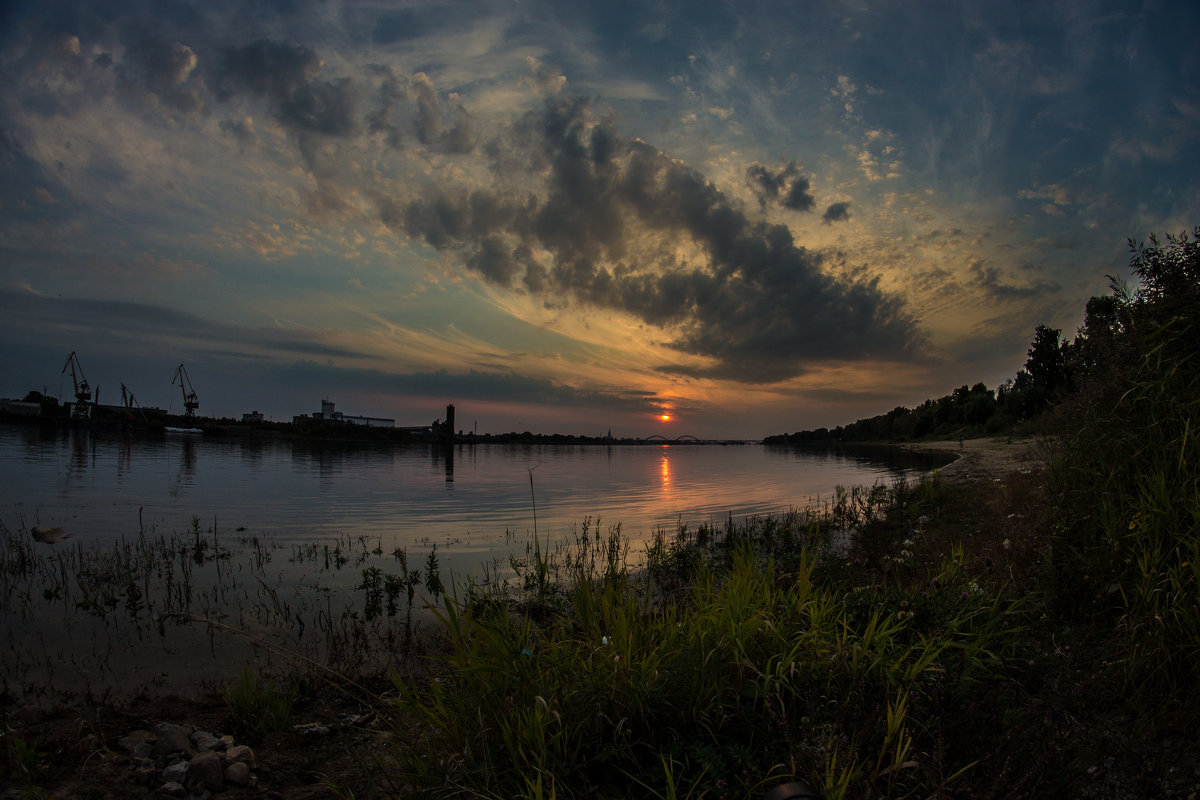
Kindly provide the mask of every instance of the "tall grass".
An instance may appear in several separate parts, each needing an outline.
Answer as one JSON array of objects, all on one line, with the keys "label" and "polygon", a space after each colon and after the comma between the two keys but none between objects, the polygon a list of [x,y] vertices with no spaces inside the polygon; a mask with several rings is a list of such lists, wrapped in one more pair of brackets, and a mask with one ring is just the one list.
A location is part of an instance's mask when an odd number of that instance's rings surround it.
[{"label": "tall grass", "polygon": [[1120,635],[1114,642],[1126,666],[1131,686],[1153,702],[1164,704],[1179,702],[1200,703],[1200,516],[1200,319],[1195,316],[1177,316],[1143,333],[1137,357],[1119,389],[1093,405],[1070,436],[1053,476],[1061,513],[1055,540],[1059,607],[1066,613],[1111,621]]},{"label": "tall grass", "polygon": [[[824,788],[831,799],[937,791],[953,783],[965,765],[949,763],[937,731],[941,704],[993,679],[1012,643],[1014,609],[994,594],[964,592],[953,580],[943,580],[932,598],[900,586],[866,604],[848,586],[819,580],[816,565],[834,534],[828,519],[762,519],[658,539],[648,546],[645,571],[623,572],[611,541],[605,541],[599,561],[579,557],[560,588],[562,603],[546,614],[544,587],[529,587],[542,598],[537,615],[520,602],[484,602],[452,592],[438,613],[447,644],[431,682],[396,677],[399,716],[415,726],[396,753],[406,781],[424,796],[499,797],[748,797],[795,775]],[[921,617],[903,610],[925,600]]]}]

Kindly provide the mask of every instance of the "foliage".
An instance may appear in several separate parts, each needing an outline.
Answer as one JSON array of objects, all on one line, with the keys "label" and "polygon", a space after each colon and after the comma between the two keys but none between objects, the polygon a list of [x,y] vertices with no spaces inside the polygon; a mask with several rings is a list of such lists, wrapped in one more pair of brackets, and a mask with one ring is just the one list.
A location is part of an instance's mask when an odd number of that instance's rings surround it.
[{"label": "foliage", "polygon": [[[797,773],[837,797],[902,793],[919,787],[942,786],[962,768],[939,762],[944,749],[933,734],[943,704],[997,678],[1017,627],[1008,623],[1017,610],[990,591],[967,592],[945,576],[931,594],[924,585],[896,586],[869,599],[837,581],[822,585],[815,557],[834,530],[820,519],[803,526],[762,519],[651,544],[655,567],[637,575],[577,568],[563,588],[568,603],[555,614],[512,612],[503,603],[478,604],[451,595],[439,615],[449,647],[432,682],[396,678],[401,716],[417,729],[397,752],[406,780],[424,796],[529,797],[752,796]],[[905,610],[922,602],[920,619]]]},{"label": "foliage", "polygon": [[[1196,436],[1200,420],[1200,247],[1198,228],[1194,235],[1169,236],[1164,246],[1152,237],[1150,247],[1131,243],[1131,267],[1139,283],[1133,294],[1116,284],[1110,303],[1090,305],[1086,328],[1098,341],[1079,350],[1089,355],[1079,362],[1090,394],[1080,399],[1081,413],[1068,431],[1064,458],[1057,464],[1055,488],[1062,513],[1055,553],[1059,606],[1067,613],[1108,617],[1117,625],[1131,683],[1159,703],[1199,702],[1197,683],[1200,648],[1200,441]],[[1108,353],[1102,364],[1093,353]]]},{"label": "foliage", "polygon": [[278,687],[274,679],[264,679],[254,670],[245,667],[224,692],[224,699],[236,724],[247,733],[257,736],[284,730],[290,720],[296,695],[293,690]]}]

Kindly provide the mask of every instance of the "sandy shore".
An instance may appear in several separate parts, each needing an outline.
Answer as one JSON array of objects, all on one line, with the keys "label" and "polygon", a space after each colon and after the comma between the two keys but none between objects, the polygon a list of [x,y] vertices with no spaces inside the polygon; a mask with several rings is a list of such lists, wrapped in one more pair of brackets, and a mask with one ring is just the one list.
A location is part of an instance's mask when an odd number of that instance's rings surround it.
[{"label": "sandy shore", "polygon": [[950,440],[904,444],[899,446],[909,449],[946,452],[958,456],[957,460],[940,470],[941,475],[949,480],[964,481],[980,478],[1001,478],[1014,472],[1039,471],[1045,467],[1050,451],[1050,443],[1042,437],[1024,437],[1020,438],[997,437],[962,440]]}]

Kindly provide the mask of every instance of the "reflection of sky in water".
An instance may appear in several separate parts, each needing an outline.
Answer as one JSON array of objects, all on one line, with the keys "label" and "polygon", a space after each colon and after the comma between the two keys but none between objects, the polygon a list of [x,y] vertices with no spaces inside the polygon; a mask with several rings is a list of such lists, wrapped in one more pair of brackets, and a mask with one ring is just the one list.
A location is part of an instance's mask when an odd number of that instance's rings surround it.
[{"label": "reflection of sky in water", "polygon": [[[67,545],[33,545],[48,555],[138,543],[140,530],[151,540],[174,538],[174,559],[188,562],[194,516],[206,540],[215,528],[220,549],[232,552],[230,559],[193,564],[198,607],[253,636],[280,635],[287,648],[315,647],[320,640],[301,630],[363,610],[365,570],[393,577],[424,568],[433,550],[445,582],[511,577],[510,557],[527,558],[535,527],[543,552],[553,554],[573,542],[585,527],[603,537],[617,523],[631,541],[629,560],[635,564],[652,532],[789,509],[832,494],[834,487],[887,480],[906,465],[867,458],[861,451],[805,452],[749,446],[639,446],[635,447],[527,446],[385,448],[305,445],[293,442],[170,436],[152,440],[23,426],[0,426],[0,519],[17,537],[34,524],[63,526],[72,537]],[[236,674],[235,661],[255,656],[242,634],[227,635],[217,648],[197,626],[167,627],[161,636],[147,615],[121,623],[122,605],[105,619],[59,612],[36,585],[24,593],[40,612],[0,615],[12,652],[0,659],[0,671],[11,678],[65,664],[78,665],[78,675],[121,682],[155,680],[168,669],[170,681],[220,668]],[[256,567],[247,567],[262,550],[270,555]]]},{"label": "reflection of sky in water", "polygon": [[379,539],[384,550],[437,544],[444,552],[480,555],[514,538],[523,542],[532,531],[535,501],[539,534],[565,539],[587,518],[605,527],[618,523],[634,541],[649,537],[655,529],[788,510],[830,495],[836,487],[890,480],[903,465],[886,463],[849,452],[808,452],[752,446],[480,446],[383,448],[184,436],[145,439],[0,425],[0,474],[6,487],[0,518],[10,526],[41,524],[64,526],[78,540],[112,540],[148,529],[184,532],[198,516],[203,527],[231,533],[238,527],[285,543],[311,541],[338,535]]}]

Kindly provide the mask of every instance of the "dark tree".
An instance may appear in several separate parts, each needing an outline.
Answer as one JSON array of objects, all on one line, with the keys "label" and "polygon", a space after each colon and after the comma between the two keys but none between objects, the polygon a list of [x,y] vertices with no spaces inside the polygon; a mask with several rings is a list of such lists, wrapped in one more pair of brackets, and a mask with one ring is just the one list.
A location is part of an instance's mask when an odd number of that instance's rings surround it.
[{"label": "dark tree", "polygon": [[1060,399],[1069,390],[1069,375],[1065,348],[1060,341],[1061,330],[1051,328],[1045,325],[1038,325],[1035,331],[1034,339],[1029,349],[1025,369],[1029,376],[1032,405],[1035,412]]}]

